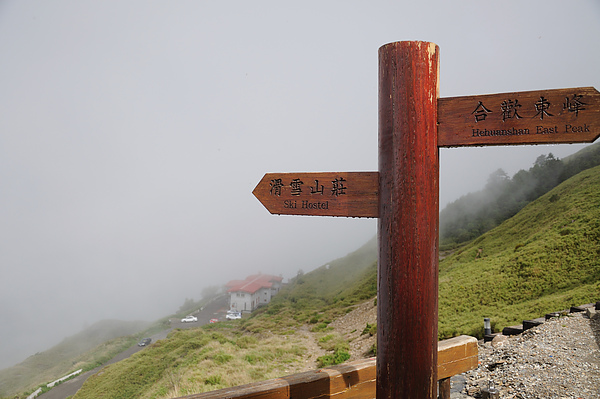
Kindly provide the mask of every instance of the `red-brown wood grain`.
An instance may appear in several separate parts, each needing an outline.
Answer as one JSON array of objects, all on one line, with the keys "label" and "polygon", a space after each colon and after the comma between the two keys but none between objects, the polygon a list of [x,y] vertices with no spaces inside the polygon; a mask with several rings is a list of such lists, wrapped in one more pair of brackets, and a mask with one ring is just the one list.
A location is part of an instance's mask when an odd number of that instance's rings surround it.
[{"label": "red-brown wood grain", "polygon": [[252,193],[272,214],[354,217],[367,217],[374,218],[378,217],[378,172],[305,172],[291,173],[266,173]]},{"label": "red-brown wood grain", "polygon": [[547,144],[593,142],[600,136],[600,94],[593,86],[563,89],[545,90],[445,98],[438,99],[438,147],[504,145]]},{"label": "red-brown wood grain", "polygon": [[395,42],[379,48],[379,204],[378,237],[379,241],[378,278],[378,316],[377,399],[408,398],[435,398],[437,377],[438,229],[439,163],[437,129],[437,116],[439,49],[435,44],[426,42]]}]

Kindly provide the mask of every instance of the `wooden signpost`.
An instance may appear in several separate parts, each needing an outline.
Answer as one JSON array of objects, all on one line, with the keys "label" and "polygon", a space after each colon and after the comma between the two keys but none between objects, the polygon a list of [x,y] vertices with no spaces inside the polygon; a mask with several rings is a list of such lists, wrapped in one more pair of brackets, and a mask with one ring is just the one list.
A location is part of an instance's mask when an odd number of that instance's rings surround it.
[{"label": "wooden signpost", "polygon": [[267,173],[252,192],[272,214],[357,217],[378,217],[378,189],[379,185],[377,172],[336,172],[314,173],[304,172],[300,173]]},{"label": "wooden signpost", "polygon": [[533,91],[512,93],[446,98],[438,99],[438,147],[502,145],[547,144],[593,142],[600,134],[600,93],[592,87]]},{"label": "wooden signpost", "polygon": [[439,49],[435,44],[424,42],[395,42],[379,48],[379,172],[267,173],[252,192],[272,214],[362,217],[378,217],[378,258],[377,399],[408,398],[437,398],[437,342],[439,199],[439,147],[570,143],[593,142],[600,136],[600,93],[591,87],[447,98],[440,99],[438,91]]}]

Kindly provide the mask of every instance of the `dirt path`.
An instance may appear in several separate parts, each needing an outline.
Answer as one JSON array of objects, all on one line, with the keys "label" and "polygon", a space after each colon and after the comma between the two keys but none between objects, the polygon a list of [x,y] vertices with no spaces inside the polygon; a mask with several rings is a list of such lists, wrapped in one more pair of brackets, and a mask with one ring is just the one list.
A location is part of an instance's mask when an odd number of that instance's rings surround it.
[{"label": "dirt path", "polygon": [[351,356],[350,361],[366,358],[372,356],[369,354],[376,342],[376,335],[362,334],[368,324],[373,325],[377,325],[377,309],[374,300],[370,300],[361,304],[355,306],[354,310],[335,320],[330,325],[337,332],[345,338],[349,343]]},{"label": "dirt path", "polygon": [[300,339],[302,343],[307,349],[307,354],[304,360],[302,365],[297,372],[308,371],[312,370],[317,369],[317,359],[321,356],[325,355],[327,352],[318,345],[317,338],[316,334],[310,332],[309,325],[304,325],[296,331],[296,334]]},{"label": "dirt path", "polygon": [[[355,306],[353,311],[337,319],[330,324],[334,331],[349,341],[350,351],[351,356],[350,361],[365,358],[370,356],[369,352],[375,343],[377,337],[366,334],[360,335],[368,323],[372,325],[376,323],[376,319],[377,311],[373,301],[371,300]],[[307,351],[302,363],[290,368],[290,374],[314,370],[318,369],[317,359],[321,356],[331,353],[323,349],[318,342],[319,338],[325,334],[321,333],[315,333],[310,331],[313,325],[305,324],[296,330],[295,336]]]}]

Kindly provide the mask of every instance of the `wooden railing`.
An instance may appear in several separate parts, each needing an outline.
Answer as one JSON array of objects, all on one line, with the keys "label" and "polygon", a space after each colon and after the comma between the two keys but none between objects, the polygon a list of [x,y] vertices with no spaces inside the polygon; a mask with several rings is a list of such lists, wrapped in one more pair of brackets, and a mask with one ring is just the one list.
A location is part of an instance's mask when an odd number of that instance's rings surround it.
[{"label": "wooden railing", "polygon": [[[312,371],[300,373],[265,381],[238,386],[204,393],[190,395],[182,398],[193,399],[323,399],[327,398],[346,399],[370,399],[376,397],[376,358],[370,358]],[[478,364],[478,358],[477,339],[469,336],[461,336],[438,342],[438,374],[440,399],[450,399],[450,377],[467,371],[476,368]]]}]

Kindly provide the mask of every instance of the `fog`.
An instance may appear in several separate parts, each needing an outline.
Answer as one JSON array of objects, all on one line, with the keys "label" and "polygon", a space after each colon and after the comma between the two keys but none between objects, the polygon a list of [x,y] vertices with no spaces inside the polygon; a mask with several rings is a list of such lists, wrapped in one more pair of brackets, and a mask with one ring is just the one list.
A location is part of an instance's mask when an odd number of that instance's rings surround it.
[{"label": "fog", "polygon": [[[376,235],[376,219],[271,216],[251,193],[265,172],[377,170],[377,113],[378,47],[397,40],[433,41],[440,46],[440,90],[442,97],[463,95],[588,86],[600,87],[600,4],[597,0],[529,2],[376,1],[298,2],[262,1],[12,1],[0,3],[0,368],[11,366],[104,318],[153,320],[176,311],[186,298],[200,299],[202,289],[259,272],[293,277],[300,268],[306,272],[354,250]],[[441,149],[440,206],[485,186],[489,174],[501,167],[510,175],[530,167],[538,155],[550,152],[560,158],[582,149],[581,145]]]}]

